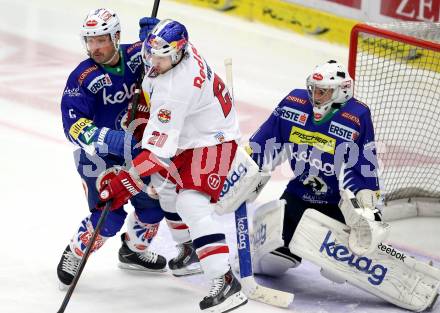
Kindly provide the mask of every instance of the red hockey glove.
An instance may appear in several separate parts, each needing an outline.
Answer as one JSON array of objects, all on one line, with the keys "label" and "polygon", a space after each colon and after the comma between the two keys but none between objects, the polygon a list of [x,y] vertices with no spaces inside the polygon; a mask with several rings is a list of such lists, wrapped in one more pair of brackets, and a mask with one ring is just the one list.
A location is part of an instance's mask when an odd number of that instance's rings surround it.
[{"label": "red hockey glove", "polygon": [[104,171],[97,177],[96,184],[96,189],[99,191],[105,188],[110,182],[113,179],[117,176],[122,169],[122,167],[120,166],[114,166],[110,168],[109,168]]},{"label": "red hockey glove", "polygon": [[[137,195],[141,190],[143,184],[141,180],[136,180],[125,170],[120,170],[118,174],[112,178],[111,177],[115,173],[109,173],[107,178],[102,179],[99,188],[99,197],[101,201],[106,202],[113,198],[113,201],[110,210],[112,211],[117,209],[121,207],[128,202],[131,197]],[[98,209],[102,209],[102,206],[98,205]]]},{"label": "red hockey glove", "polygon": [[[117,209],[126,203],[133,196],[139,193],[142,189],[144,184],[139,178],[140,177],[149,176],[159,171],[167,168],[165,164],[161,161],[152,153],[148,150],[143,150],[134,160],[130,172],[135,173],[135,179],[127,170],[111,168],[106,171],[98,177],[97,186],[99,193],[99,197],[101,201],[105,202],[113,199],[111,210]],[[97,208],[102,209],[102,203],[100,203]],[[116,175],[114,170],[118,171]]]}]

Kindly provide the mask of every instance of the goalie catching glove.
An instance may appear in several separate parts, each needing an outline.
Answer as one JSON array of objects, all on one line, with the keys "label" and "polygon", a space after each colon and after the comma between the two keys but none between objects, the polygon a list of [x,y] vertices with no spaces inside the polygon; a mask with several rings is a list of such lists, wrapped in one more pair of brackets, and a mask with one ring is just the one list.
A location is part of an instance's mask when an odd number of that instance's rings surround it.
[{"label": "goalie catching glove", "polygon": [[375,206],[377,202],[375,192],[371,190],[364,189],[359,191],[356,196],[349,190],[341,190],[341,200],[339,206],[345,219],[346,223],[350,228],[349,240],[348,244],[351,251],[358,255],[369,254],[375,250],[378,244],[388,237],[389,229],[389,225],[382,222],[380,212]]}]

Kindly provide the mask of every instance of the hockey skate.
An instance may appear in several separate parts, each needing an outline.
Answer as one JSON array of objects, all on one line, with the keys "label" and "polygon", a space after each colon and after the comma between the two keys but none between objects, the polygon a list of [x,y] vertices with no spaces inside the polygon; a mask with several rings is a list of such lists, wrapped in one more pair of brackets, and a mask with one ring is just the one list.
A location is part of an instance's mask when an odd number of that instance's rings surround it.
[{"label": "hockey skate", "polygon": [[[253,274],[259,275],[258,274],[277,277],[285,273],[289,269],[298,267],[301,263],[301,258],[291,253],[288,247],[280,247],[262,256],[260,255],[256,256],[254,251],[252,251],[252,264]],[[240,263],[238,255],[235,255],[231,266],[234,274],[238,276],[240,275]]]},{"label": "hockey skate", "polygon": [[212,283],[211,289],[208,296],[205,297],[200,303],[200,309],[205,312],[217,313],[228,312],[233,310],[247,303],[248,299],[241,290],[241,284],[233,274],[231,268],[227,273],[213,280]]},{"label": "hockey skate", "polygon": [[199,274],[203,272],[198,257],[194,248],[191,241],[187,241],[187,242],[177,245],[179,252],[177,256],[168,262],[168,266],[171,270],[173,275],[177,277],[184,276]]},{"label": "hockey skate", "polygon": [[276,249],[265,255],[256,257],[252,257],[253,269],[254,274],[260,274],[277,277],[284,274],[289,269],[298,267],[301,263],[301,258],[291,253],[288,247],[283,246]]},{"label": "hockey skate", "polygon": [[149,272],[166,272],[166,258],[154,252],[147,250],[143,252],[137,252],[130,250],[125,241],[125,234],[121,234],[122,245],[119,251],[119,267],[123,269],[136,270],[144,271]]},{"label": "hockey skate", "polygon": [[71,250],[69,244],[64,251],[57,267],[57,273],[59,281],[59,290],[65,290],[71,284],[78,270],[82,258],[78,258]]}]

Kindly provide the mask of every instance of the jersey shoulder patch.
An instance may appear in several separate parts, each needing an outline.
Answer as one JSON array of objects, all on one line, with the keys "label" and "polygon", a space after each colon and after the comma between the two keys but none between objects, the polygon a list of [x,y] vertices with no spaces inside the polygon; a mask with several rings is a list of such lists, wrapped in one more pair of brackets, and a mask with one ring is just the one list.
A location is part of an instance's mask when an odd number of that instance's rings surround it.
[{"label": "jersey shoulder patch", "polygon": [[362,119],[366,116],[370,117],[370,110],[368,106],[364,103],[354,98],[351,98],[347,103],[341,110],[341,117],[360,127]]},{"label": "jersey shoulder patch", "polygon": [[359,127],[360,127],[361,124],[359,115],[348,111],[341,111],[341,117],[345,120],[346,120]]},{"label": "jersey shoulder patch", "polygon": [[126,55],[125,60],[126,64],[129,70],[134,74],[142,68],[142,58],[141,53],[142,43],[143,42],[139,41],[132,44],[129,44],[121,45],[120,49],[124,54],[124,50]]},{"label": "jersey shoulder patch", "polygon": [[308,104],[309,102],[308,94],[306,90],[302,89],[294,89],[284,98],[284,102],[287,104],[288,103],[295,106],[304,106]]},{"label": "jersey shoulder patch", "polygon": [[90,78],[96,76],[98,72],[102,71],[101,70],[100,67],[89,58],[89,59],[85,60],[78,65],[76,69],[72,72],[71,77],[72,79],[76,80],[77,83],[79,87],[86,85],[86,82],[90,81]]},{"label": "jersey shoulder patch", "polygon": [[135,54],[141,51],[142,46],[143,42],[139,41],[131,44],[121,44],[120,49],[125,50],[127,55],[130,56]]}]

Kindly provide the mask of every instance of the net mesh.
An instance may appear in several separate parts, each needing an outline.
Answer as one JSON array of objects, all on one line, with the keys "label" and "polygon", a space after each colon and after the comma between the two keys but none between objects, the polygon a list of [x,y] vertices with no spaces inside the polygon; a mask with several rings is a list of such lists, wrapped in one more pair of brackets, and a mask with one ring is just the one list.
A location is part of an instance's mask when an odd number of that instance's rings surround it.
[{"label": "net mesh", "polygon": [[[377,35],[360,31],[357,40],[357,53],[355,63],[355,97],[364,102],[370,107],[375,128],[376,139],[381,170],[381,183],[385,201],[415,197],[429,197],[440,198],[440,43],[440,23],[420,23],[403,22],[385,25],[368,24],[377,28]],[[423,48],[417,44],[407,43],[397,35],[393,40],[382,37],[381,29],[389,30],[399,34],[403,34],[432,42],[432,49]]]}]

